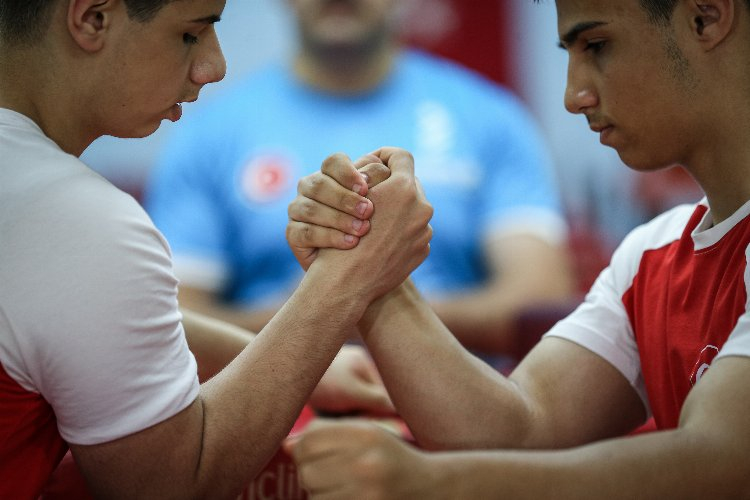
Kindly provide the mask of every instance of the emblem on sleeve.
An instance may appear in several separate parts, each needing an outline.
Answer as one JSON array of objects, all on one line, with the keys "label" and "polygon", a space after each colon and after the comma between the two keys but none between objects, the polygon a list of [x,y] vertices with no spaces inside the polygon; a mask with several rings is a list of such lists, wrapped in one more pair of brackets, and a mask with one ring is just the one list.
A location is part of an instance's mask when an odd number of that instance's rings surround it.
[{"label": "emblem on sleeve", "polygon": [[719,351],[718,347],[711,345],[707,345],[702,350],[692,370],[690,380],[693,386],[697,383],[708,369]]}]

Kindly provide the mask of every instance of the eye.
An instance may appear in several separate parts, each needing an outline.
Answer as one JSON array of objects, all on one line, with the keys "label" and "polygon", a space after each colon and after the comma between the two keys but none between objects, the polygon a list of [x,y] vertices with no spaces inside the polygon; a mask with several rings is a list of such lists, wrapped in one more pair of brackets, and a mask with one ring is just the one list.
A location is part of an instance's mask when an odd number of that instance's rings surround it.
[{"label": "eye", "polygon": [[184,33],[183,36],[183,41],[185,44],[192,45],[197,44],[199,40],[197,36],[192,35],[188,33]]},{"label": "eye", "polygon": [[605,47],[606,43],[605,41],[593,41],[595,42],[590,42],[586,43],[584,50],[587,51],[591,51],[595,53],[599,52]]}]

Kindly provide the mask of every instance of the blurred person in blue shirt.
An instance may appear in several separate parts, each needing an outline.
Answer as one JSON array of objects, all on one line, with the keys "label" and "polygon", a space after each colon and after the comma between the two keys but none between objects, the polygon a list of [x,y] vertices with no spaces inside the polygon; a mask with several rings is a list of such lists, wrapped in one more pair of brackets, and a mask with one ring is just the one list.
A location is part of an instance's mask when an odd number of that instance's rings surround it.
[{"label": "blurred person in blue shirt", "polygon": [[516,317],[531,306],[568,300],[573,286],[566,250],[566,228],[548,149],[532,116],[516,96],[477,74],[445,60],[398,46],[395,0],[289,0],[298,26],[298,49],[292,59],[259,70],[210,99],[167,142],[145,191],[145,207],[170,244],[180,285],[180,304],[258,332],[295,288],[303,274],[284,240],[288,205],[295,196],[297,180],[317,170],[325,156],[338,150],[355,159],[384,145],[401,147],[414,153],[417,175],[435,209],[431,255],[412,277],[431,302],[439,316],[465,346],[485,354],[502,354],[514,349]]}]

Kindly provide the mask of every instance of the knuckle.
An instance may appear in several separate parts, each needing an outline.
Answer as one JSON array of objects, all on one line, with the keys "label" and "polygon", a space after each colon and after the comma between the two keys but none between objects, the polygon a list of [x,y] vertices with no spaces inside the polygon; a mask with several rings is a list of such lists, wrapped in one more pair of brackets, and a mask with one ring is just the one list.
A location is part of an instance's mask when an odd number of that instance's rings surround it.
[{"label": "knuckle", "polygon": [[355,209],[358,200],[355,196],[353,192],[344,192],[339,194],[338,198],[338,202],[337,206],[342,207],[346,212],[352,213]]},{"label": "knuckle", "polygon": [[325,178],[321,175],[312,175],[308,180],[307,184],[308,194],[312,196],[319,195],[324,188],[325,184]]},{"label": "knuckle", "polygon": [[422,236],[421,240],[428,244],[431,240],[433,235],[433,231],[432,226],[428,224],[425,228],[422,235]]},{"label": "knuckle", "polygon": [[305,223],[301,229],[301,240],[308,243],[313,242],[315,238],[315,232],[312,226]]},{"label": "knuckle", "polygon": [[425,213],[425,217],[427,221],[431,220],[434,215],[434,208],[429,202],[425,202],[425,206],[424,209]]},{"label": "knuckle", "polygon": [[302,220],[307,221],[312,221],[317,212],[315,204],[309,201],[305,200],[297,205],[298,215]]},{"label": "knuckle", "polygon": [[413,155],[410,151],[402,149],[400,151],[403,156],[405,156],[406,160],[412,163],[413,164],[415,160]]},{"label": "knuckle", "polygon": [[390,183],[394,189],[405,194],[409,195],[410,202],[416,196],[416,192],[413,188],[413,184],[409,176],[402,174],[397,175],[391,175]]},{"label": "knuckle", "polygon": [[348,156],[341,152],[338,152],[328,156],[323,162],[320,170],[324,173],[328,173],[333,171],[337,166],[343,162],[348,162],[349,160]]},{"label": "knuckle", "polygon": [[290,220],[296,220],[299,218],[296,216],[300,211],[300,206],[305,198],[298,196],[288,205],[287,210],[287,214]]},{"label": "knuckle", "polygon": [[369,172],[370,178],[378,182],[382,182],[390,177],[391,171],[389,168],[381,163],[372,163]]},{"label": "knuckle", "polygon": [[299,222],[312,222],[316,212],[316,204],[305,198],[297,198],[288,206],[288,215],[291,220]]},{"label": "knuckle", "polygon": [[311,178],[316,174],[311,174],[300,179],[297,184],[297,190],[298,194],[302,195],[307,192],[308,187],[311,182]]},{"label": "knuckle", "polygon": [[286,232],[286,236],[287,240],[291,245],[295,246],[299,244],[301,240],[300,237],[300,224],[296,222],[291,222],[287,225]]}]

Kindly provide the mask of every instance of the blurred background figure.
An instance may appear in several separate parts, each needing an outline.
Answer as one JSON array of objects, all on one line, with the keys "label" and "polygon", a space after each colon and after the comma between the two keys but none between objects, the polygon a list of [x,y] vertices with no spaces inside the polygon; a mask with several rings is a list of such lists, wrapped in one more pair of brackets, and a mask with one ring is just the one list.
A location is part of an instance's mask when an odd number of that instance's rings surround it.
[{"label": "blurred background figure", "polygon": [[[296,193],[296,180],[316,170],[329,153],[340,150],[354,159],[384,145],[403,147],[415,155],[417,173],[435,210],[431,256],[414,274],[415,283],[431,301],[442,320],[465,346],[488,355],[513,352],[517,318],[531,307],[569,302],[574,286],[566,246],[567,229],[550,154],[535,121],[516,96],[487,79],[447,61],[399,46],[399,26],[423,25],[416,35],[423,38],[435,35],[426,27],[440,25],[451,30],[452,2],[398,2],[394,0],[288,0],[298,42],[289,57],[252,72],[204,101],[167,141],[145,192],[145,206],[172,247],[182,305],[257,331],[269,320],[301,279],[301,270],[285,243],[286,209]],[[434,16],[428,23],[419,23],[420,12]]]}]

